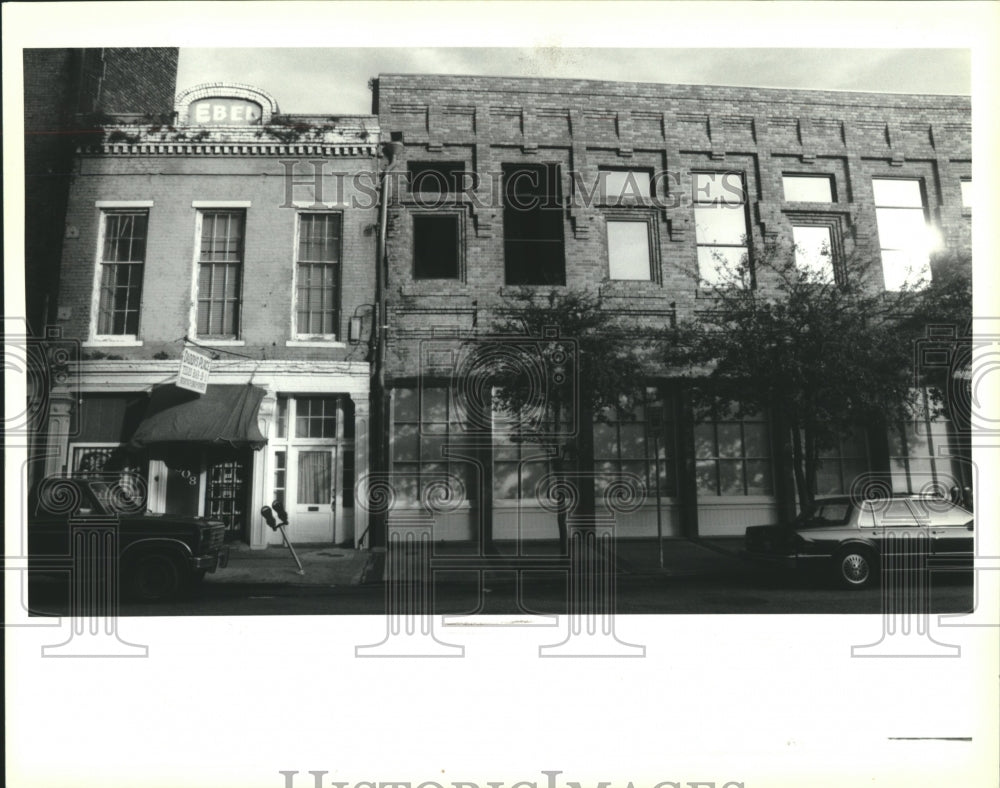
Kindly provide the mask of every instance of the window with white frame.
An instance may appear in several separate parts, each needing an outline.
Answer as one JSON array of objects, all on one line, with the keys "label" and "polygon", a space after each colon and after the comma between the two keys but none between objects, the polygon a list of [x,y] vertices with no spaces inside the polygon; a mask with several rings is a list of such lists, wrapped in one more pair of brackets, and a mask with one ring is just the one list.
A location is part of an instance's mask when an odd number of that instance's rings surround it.
[{"label": "window with white frame", "polygon": [[148,210],[105,210],[102,215],[102,235],[96,331],[97,336],[138,337],[139,328],[143,278],[146,253]]},{"label": "window with white frame", "polygon": [[748,237],[746,189],[741,174],[733,172],[694,172],[692,176],[695,226],[699,277],[702,282],[710,284],[721,284],[735,281],[737,272],[748,263]]},{"label": "window with white frame", "polygon": [[908,286],[916,287],[929,281],[930,269],[929,259],[932,248],[932,235],[929,230],[920,179],[895,179],[873,178],[873,189],[885,290],[896,291]]},{"label": "window with white frame", "polygon": [[645,169],[618,169],[602,168],[599,173],[600,187],[599,195],[604,203],[612,205],[619,205],[633,203],[647,200],[651,197],[652,185],[652,171]]},{"label": "window with white frame", "polygon": [[241,321],[245,213],[242,209],[200,210],[200,244],[198,262],[197,329],[198,336],[223,339],[236,339],[240,337]]},{"label": "window with white frame", "polygon": [[296,272],[296,332],[298,336],[336,337],[339,325],[339,292],[342,229],[342,216],[338,213],[301,213],[299,217],[299,227]]}]

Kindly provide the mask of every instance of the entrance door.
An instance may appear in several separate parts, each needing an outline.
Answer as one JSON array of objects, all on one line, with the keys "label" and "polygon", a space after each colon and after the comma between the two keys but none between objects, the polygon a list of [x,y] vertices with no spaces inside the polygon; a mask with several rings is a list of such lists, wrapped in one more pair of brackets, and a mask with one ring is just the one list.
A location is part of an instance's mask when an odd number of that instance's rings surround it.
[{"label": "entrance door", "polygon": [[288,483],[285,493],[290,524],[288,529],[290,539],[295,542],[334,542],[337,468],[337,446],[299,445],[291,444],[289,452],[291,461],[288,470]]}]

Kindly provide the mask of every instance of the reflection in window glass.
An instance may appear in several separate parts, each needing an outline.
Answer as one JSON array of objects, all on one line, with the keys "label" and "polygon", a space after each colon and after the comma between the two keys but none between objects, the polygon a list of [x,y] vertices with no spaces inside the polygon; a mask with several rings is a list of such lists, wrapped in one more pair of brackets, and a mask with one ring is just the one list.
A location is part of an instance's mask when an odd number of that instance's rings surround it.
[{"label": "reflection in window glass", "polygon": [[745,190],[741,176],[737,173],[693,173],[693,187],[694,211],[699,277],[704,283],[717,284],[734,280],[737,270],[746,262],[748,233],[745,207]]},{"label": "reflection in window glass", "polygon": [[714,419],[702,421],[694,426],[696,479],[699,496],[743,496],[772,494],[771,454],[767,422],[760,415],[735,421],[719,411]]},{"label": "reflection in window glass", "polygon": [[810,273],[820,278],[833,279],[833,266],[831,246],[831,229],[827,226],[792,226],[796,265],[799,270]]},{"label": "reflection in window glass", "polygon": [[933,243],[932,235],[928,230],[919,179],[873,179],[873,189],[885,287],[888,290],[899,290],[906,286],[920,287],[929,280],[930,269],[929,258]]}]

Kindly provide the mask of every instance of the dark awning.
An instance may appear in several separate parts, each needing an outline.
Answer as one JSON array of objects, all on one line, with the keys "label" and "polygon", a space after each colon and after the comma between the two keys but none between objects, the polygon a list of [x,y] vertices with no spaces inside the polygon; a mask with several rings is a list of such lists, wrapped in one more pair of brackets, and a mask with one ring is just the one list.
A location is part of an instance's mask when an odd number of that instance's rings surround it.
[{"label": "dark awning", "polygon": [[195,442],[244,448],[260,449],[266,442],[257,425],[258,410],[265,391],[249,383],[244,385],[209,385],[203,395],[169,384],[153,388],[145,416],[130,441],[131,448],[143,448],[155,444]]}]

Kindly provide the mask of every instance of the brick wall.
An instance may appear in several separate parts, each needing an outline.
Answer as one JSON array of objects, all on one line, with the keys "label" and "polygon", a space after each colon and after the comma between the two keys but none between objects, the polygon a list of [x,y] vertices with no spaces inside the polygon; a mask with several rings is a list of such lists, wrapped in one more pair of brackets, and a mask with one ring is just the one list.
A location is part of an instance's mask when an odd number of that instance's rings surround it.
[{"label": "brick wall", "polygon": [[26,314],[31,330],[40,333],[46,320],[46,303],[54,298],[58,278],[65,213],[74,153],[74,134],[79,128],[78,112],[111,112],[126,111],[168,113],[172,111],[176,77],[178,50],[174,48],[148,49],[54,49],[25,49],[24,58],[25,190],[25,290]]},{"label": "brick wall", "polygon": [[[263,156],[199,155],[84,155],[79,158],[67,219],[75,237],[65,242],[59,304],[71,311],[61,324],[67,336],[88,339],[93,311],[101,211],[95,201],[151,201],[140,328],[141,347],[100,346],[89,351],[131,359],[150,358],[160,353],[177,359],[189,329],[195,268],[195,201],[216,201],[237,207],[248,200],[243,268],[242,335],[244,346],[231,349],[256,359],[365,359],[366,346],[348,344],[346,348],[289,347],[284,343],[292,338],[293,280],[297,204],[310,206],[315,202],[313,161],[321,161],[323,198],[330,210],[342,213],[342,241],[340,337],[345,339],[349,321],[358,306],[373,303],[377,211],[374,198],[374,157]],[[298,183],[289,196],[284,161],[296,162],[293,170]]]},{"label": "brick wall", "polygon": [[[391,212],[389,294],[394,351],[391,375],[413,374],[416,336],[435,326],[469,330],[475,313],[479,327],[489,324],[488,308],[504,288],[503,212],[494,175],[507,163],[559,163],[563,195],[569,198],[564,227],[567,286],[600,289],[609,307],[634,313],[636,325],[692,314],[706,303],[692,274],[697,268],[690,172],[739,172],[745,180],[749,204],[749,228],[753,242],[791,240],[790,210],[832,218],[844,237],[845,251],[878,252],[871,177],[920,178],[926,186],[928,215],[952,248],[971,246],[970,213],[961,207],[960,180],[971,175],[971,102],[966,97],[901,95],[583,81],[428,75],[380,75],[375,96],[384,139],[401,135],[404,146],[396,166],[404,172],[409,161],[458,161],[480,175],[480,187],[453,207],[461,216],[465,272],[461,282],[413,281],[412,221],[421,208],[403,187]],[[648,218],[652,224],[654,281],[609,281],[605,221],[612,214],[618,218]],[[574,183],[594,184],[602,167],[667,171],[658,193],[664,207],[609,209],[587,203]],[[833,205],[789,204],[783,199],[782,173],[831,175],[837,196]]]}]

